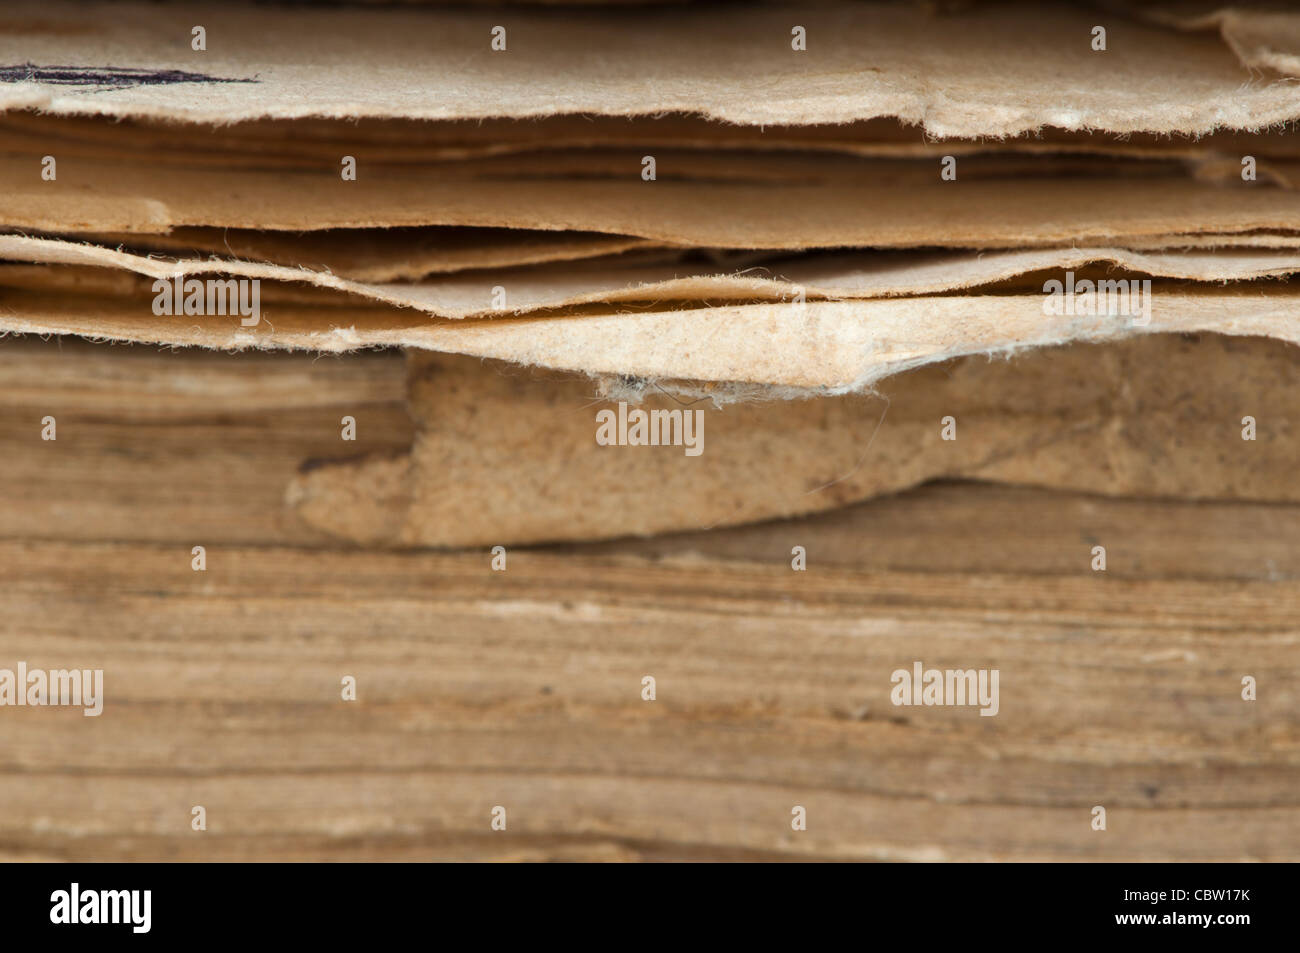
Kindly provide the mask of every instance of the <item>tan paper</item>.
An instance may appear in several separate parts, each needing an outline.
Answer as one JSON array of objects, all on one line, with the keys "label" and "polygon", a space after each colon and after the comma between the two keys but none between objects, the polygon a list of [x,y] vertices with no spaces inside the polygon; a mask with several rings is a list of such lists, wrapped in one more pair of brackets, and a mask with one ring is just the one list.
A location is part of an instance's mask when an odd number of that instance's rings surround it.
[{"label": "tan paper", "polygon": [[1215,235],[1171,235],[1130,239],[1124,243],[1130,250],[1155,251],[1178,249],[1286,248],[1300,247],[1300,235],[1292,232],[1263,230],[1262,231]]},{"label": "tan paper", "polygon": [[559,115],[519,120],[293,119],[179,126],[174,122],[18,111],[0,114],[0,149],[8,153],[96,159],[144,157],[153,165],[217,168],[334,168],[342,155],[353,155],[364,168],[487,159],[519,153],[566,152],[612,148],[635,151],[637,156],[660,151],[837,153],[866,158],[940,158],[945,155],[1024,154],[1045,158],[1060,155],[1097,155],[1135,159],[1199,161],[1211,156],[1295,159],[1300,152],[1300,137],[1285,129],[1245,133],[1228,130],[1203,135],[1130,133],[1120,135],[1046,128],[1018,136],[939,140],[893,119],[881,118],[848,123],[798,126],[747,126],[722,123],[695,116],[616,117]]},{"label": "tan paper", "polygon": [[1042,158],[1088,155],[1129,159],[1239,162],[1241,156],[1252,155],[1265,164],[1300,156],[1300,137],[1284,129],[1245,133],[1227,131],[1203,135],[1109,134],[1045,129],[1015,137],[938,140],[889,118],[834,125],[790,126],[738,126],[690,116],[622,117],[558,116],[521,120],[418,121],[414,120],[260,120],[229,124],[184,126],[182,135],[175,122],[52,115],[23,111],[0,114],[0,151],[23,156],[55,154],[62,160],[141,159],[157,167],[334,169],[343,155],[352,155],[368,174],[385,167],[487,159],[520,153],[571,152],[617,149],[640,156],[668,151],[724,154],[763,153],[837,153],[864,158],[929,158],[1019,154]]},{"label": "tan paper", "polygon": [[[510,229],[436,228],[329,230],[296,233],[230,229],[179,228],[167,233],[85,233],[63,236],[32,233],[24,237],[92,244],[177,264],[187,259],[239,259],[326,272],[359,282],[412,282],[429,275],[605,258],[605,262],[591,262],[592,268],[636,264],[682,265],[701,255],[721,269],[767,268],[789,256],[777,251],[705,248],[687,249],[639,238],[593,233]],[[1201,250],[1288,249],[1300,247],[1300,235],[1290,232],[1265,230],[1240,233],[1130,237],[1123,243],[1125,252]]]},{"label": "tan paper", "polygon": [[1158,0],[1135,5],[1137,14],[1150,21],[1189,31],[1216,31],[1245,65],[1254,69],[1276,71],[1294,76],[1300,75],[1300,14],[1293,5],[1284,2],[1231,4],[1215,0]]},{"label": "tan paper", "polygon": [[1038,177],[1017,157],[1000,176],[996,156],[973,165],[984,176],[962,179],[965,160],[959,160],[957,181],[942,181],[938,162],[821,157],[814,165],[784,169],[783,175],[808,177],[806,183],[677,180],[669,164],[660,164],[658,181],[642,181],[639,158],[632,154],[624,176],[484,177],[480,163],[394,170],[383,176],[342,182],[336,171],[236,171],[175,168],[162,177],[142,162],[104,161],[60,166],[58,181],[41,181],[37,159],[0,158],[0,225],[51,232],[165,232],[183,225],[298,231],[315,229],[439,225],[590,231],[640,237],[660,242],[724,248],[903,247],[911,246],[1002,247],[1067,243],[1115,243],[1170,234],[1217,234],[1265,230],[1293,231],[1300,220],[1300,193],[1258,182],[1204,183],[1185,175],[1107,174],[1104,161],[1085,176],[1055,176],[1049,163]]},{"label": "tan paper", "polygon": [[[399,116],[432,119],[565,114],[642,115],[677,112],[748,124],[835,123],[890,115],[942,136],[1011,135],[1049,125],[1069,129],[1203,133],[1219,128],[1254,129],[1300,116],[1294,89],[1282,83],[1252,82],[1231,50],[1219,38],[1170,30],[1111,15],[1105,54],[1090,49],[1096,11],[1028,3],[1000,5],[934,18],[913,4],[816,3],[801,7],[797,18],[808,33],[807,52],[791,50],[792,13],[778,8],[693,5],[667,14],[658,7],[585,11],[577,17],[532,10],[252,7],[231,4],[167,5],[128,3],[96,6],[53,0],[9,15],[0,43],[1,108],[39,108],[50,112],[223,121],[258,118]],[[190,49],[191,28],[200,23],[207,30],[206,52]],[[506,27],[506,51],[491,50],[493,26]]]},{"label": "tan paper", "polygon": [[[1039,351],[1004,362],[973,357],[908,373],[884,383],[878,397],[853,396],[715,408],[651,394],[641,409],[703,414],[701,454],[691,457],[678,446],[600,446],[595,439],[597,411],[614,408],[589,382],[438,355],[414,356],[411,364],[410,399],[417,432],[412,454],[313,466],[294,480],[285,497],[309,526],[364,544],[466,546],[600,538],[708,528],[828,509],[939,477],[964,476],[1117,494],[1295,500],[1297,452],[1296,360],[1292,347],[1258,338],[1156,336],[1101,346],[1076,345]],[[1241,440],[1242,415],[1253,415],[1259,430],[1255,442]],[[954,417],[956,440],[942,440],[943,417]]]},{"label": "tan paper", "polygon": [[[1300,250],[1240,250],[1137,252],[1116,248],[1070,248],[967,252],[864,252],[784,258],[726,273],[713,264],[619,262],[615,259],[540,268],[497,269],[412,283],[367,283],[345,279],[333,273],[231,260],[184,260],[169,262],[95,245],[0,234],[0,260],[117,268],[156,279],[218,274],[282,282],[302,282],[386,304],[413,308],[443,318],[496,317],[582,305],[630,302],[793,300],[799,295],[815,300],[914,296],[991,286],[1040,272],[1062,273],[1098,264],[1113,266],[1100,276],[1113,279],[1140,274],[1179,279],[1222,282],[1288,275],[1300,271]],[[503,306],[491,303],[499,288],[505,293]]]},{"label": "tan paper", "polygon": [[163,234],[87,233],[75,237],[77,244],[92,244],[158,260],[183,261],[187,259],[210,259],[251,261],[326,273],[359,282],[411,281],[431,275],[478,269],[509,268],[654,250],[668,255],[667,247],[647,239],[599,233],[462,228],[350,229],[282,232],[251,229],[181,228]]},{"label": "tan paper", "polygon": [[1004,355],[1025,349],[1073,342],[1113,340],[1140,334],[1214,332],[1300,342],[1300,290],[1283,283],[1249,283],[1221,288],[1170,282],[1153,290],[1151,313],[1048,316],[1043,294],[957,295],[829,302],[743,304],[620,313],[596,308],[558,314],[469,321],[440,319],[408,309],[331,302],[329,294],[309,287],[280,301],[268,294],[256,326],[242,326],[239,315],[155,316],[148,280],[104,268],[72,269],[69,277],[84,287],[53,290],[44,283],[54,266],[8,266],[1,269],[0,330],[41,334],[74,334],[100,339],[226,348],[274,347],[339,352],[374,346],[400,346],[484,357],[599,376],[710,383],[718,401],[753,395],[737,385],[754,385],[771,395],[792,396],[810,391],[842,393],[870,389],[879,379],[926,364],[968,354]]}]

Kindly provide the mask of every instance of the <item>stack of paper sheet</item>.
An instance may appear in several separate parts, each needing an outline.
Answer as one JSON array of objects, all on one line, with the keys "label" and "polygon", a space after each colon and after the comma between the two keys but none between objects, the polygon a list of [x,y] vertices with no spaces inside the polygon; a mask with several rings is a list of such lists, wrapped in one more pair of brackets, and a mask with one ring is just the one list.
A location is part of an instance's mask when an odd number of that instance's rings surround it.
[{"label": "stack of paper sheet", "polygon": [[[0,55],[0,331],[234,350],[407,348],[415,442],[409,454],[308,467],[286,491],[286,503],[313,526],[358,542],[406,545],[461,545],[659,532],[808,512],[948,474],[1075,487],[1103,492],[1295,499],[1300,294],[1287,280],[1300,266],[1300,14],[1206,4],[971,4],[949,11],[911,3],[522,6],[318,6],[102,4],[64,1],[7,14]],[[1247,415],[1259,425],[1247,456],[1240,433]]]}]

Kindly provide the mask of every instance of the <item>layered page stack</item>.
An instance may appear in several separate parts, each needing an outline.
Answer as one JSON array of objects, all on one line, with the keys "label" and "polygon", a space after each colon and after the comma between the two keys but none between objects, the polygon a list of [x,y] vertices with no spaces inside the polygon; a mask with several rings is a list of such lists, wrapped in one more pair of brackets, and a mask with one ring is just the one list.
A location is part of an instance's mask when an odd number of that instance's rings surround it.
[{"label": "layered page stack", "polygon": [[[1126,5],[845,3],[799,6],[676,5],[356,7],[46,3],[9,17],[0,44],[0,328],[9,333],[227,350],[287,349],[333,354],[378,348],[407,349],[406,397],[414,426],[410,450],[307,461],[283,491],[291,517],[337,539],[379,545],[473,545],[607,537],[716,526],[823,509],[942,476],[966,476],[1105,492],[1259,499],[1296,499],[1298,293],[1287,278],[1300,269],[1300,14],[1181,3]],[[1152,438],[1177,432],[1177,460],[1152,451]]]},{"label": "layered page stack", "polygon": [[[966,2],[194,3],[43,1],[0,9],[0,860],[397,860],[459,859],[1296,860],[1300,855],[1300,172],[1300,13],[1265,4]],[[14,701],[17,671],[102,673],[94,714]],[[933,675],[976,679],[964,698],[897,693],[898,673],[920,687]]]}]

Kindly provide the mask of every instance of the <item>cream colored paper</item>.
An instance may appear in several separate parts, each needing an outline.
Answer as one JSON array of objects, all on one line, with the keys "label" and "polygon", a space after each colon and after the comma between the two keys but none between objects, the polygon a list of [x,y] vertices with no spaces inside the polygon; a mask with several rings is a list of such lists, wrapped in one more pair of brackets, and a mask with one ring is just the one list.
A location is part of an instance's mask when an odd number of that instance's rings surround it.
[{"label": "cream colored paper", "polygon": [[753,386],[778,396],[867,390],[885,377],[926,364],[968,354],[1007,355],[1024,349],[1081,341],[1104,341],[1151,333],[1218,332],[1300,342],[1300,290],[1286,283],[1248,283],[1222,288],[1168,282],[1153,288],[1150,316],[1118,314],[1049,316],[1043,294],[957,295],[826,302],[744,304],[638,312],[595,308],[559,314],[472,321],[438,319],[409,309],[337,302],[317,289],[304,289],[277,302],[268,286],[257,326],[241,326],[240,316],[155,316],[148,280],[104,268],[70,269],[70,277],[84,286],[51,290],[46,279],[52,266],[0,267],[0,329],[19,333],[74,334],[101,339],[226,348],[274,347],[339,352],[374,346],[398,346],[491,358],[597,376],[711,383],[719,401],[752,394]]},{"label": "cream colored paper", "polygon": [[[1188,280],[1222,282],[1284,276],[1300,271],[1300,250],[1238,250],[1135,252],[1119,248],[1062,248],[961,252],[863,252],[783,258],[729,272],[710,264],[641,263],[606,260],[583,263],[568,262],[541,268],[495,269],[410,283],[368,283],[346,279],[329,272],[232,260],[184,260],[169,262],[94,245],[0,234],[0,259],[48,264],[118,268],[150,278],[172,280],[181,276],[228,275],[277,282],[301,282],[380,303],[412,308],[443,318],[503,317],[536,311],[624,302],[791,301],[801,294],[808,300],[829,300],[916,296],[991,286],[1040,272],[1056,275],[1098,264],[1114,267],[1104,275],[1111,279],[1136,274]],[[499,308],[492,303],[499,288],[505,301]]]},{"label": "cream colored paper", "polygon": [[[804,5],[795,16],[783,8],[694,5],[667,12],[658,6],[564,14],[526,9],[285,7],[232,4],[88,4],[54,0],[9,14],[0,41],[0,61],[9,71],[0,90],[0,108],[222,122],[255,118],[398,116],[429,119],[544,116],[557,114],[648,115],[677,111],[745,125],[833,123],[892,116],[942,136],[1012,135],[1046,126],[1076,129],[1205,133],[1222,127],[1252,129],[1300,117],[1295,88],[1283,83],[1253,82],[1230,48],[1217,37],[1181,32],[1110,14],[1105,54],[1090,48],[1097,12],[1063,5],[1000,4],[935,18],[915,4],[869,4],[836,0]],[[807,30],[807,51],[790,48],[795,25]],[[206,28],[206,51],[190,48],[195,24]],[[506,28],[506,50],[491,49],[495,26]]]}]

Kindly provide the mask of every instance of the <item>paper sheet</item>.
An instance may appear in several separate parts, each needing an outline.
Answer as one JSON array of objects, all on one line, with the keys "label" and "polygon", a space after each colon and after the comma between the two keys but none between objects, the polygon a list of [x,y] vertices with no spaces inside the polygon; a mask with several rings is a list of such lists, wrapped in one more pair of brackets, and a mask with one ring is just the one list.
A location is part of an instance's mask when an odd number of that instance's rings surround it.
[{"label": "paper sheet", "polygon": [[158,233],[185,225],[295,231],[318,229],[440,225],[599,232],[695,246],[761,249],[924,246],[999,247],[1069,243],[1118,243],[1170,234],[1217,234],[1264,230],[1294,231],[1300,220],[1300,193],[1261,182],[1206,183],[1184,175],[1121,174],[1107,176],[1104,162],[1091,175],[1052,175],[1050,163],[1036,176],[1019,159],[1000,176],[994,160],[985,160],[985,176],[963,180],[943,181],[938,164],[926,161],[822,159],[807,169],[807,183],[675,179],[670,165],[660,165],[656,182],[640,179],[640,157],[631,154],[623,176],[483,177],[481,164],[394,170],[381,177],[342,182],[335,171],[173,169],[161,177],[145,163],[112,160],[61,166],[57,182],[41,181],[38,158],[0,157],[0,225],[50,232],[108,231]]},{"label": "paper sheet", "polygon": [[[746,125],[836,123],[882,116],[897,117],[941,136],[1012,135],[1041,127],[1203,133],[1222,127],[1253,129],[1300,117],[1300,101],[1291,85],[1253,81],[1230,47],[1214,34],[1182,32],[1105,14],[1109,40],[1104,54],[1090,48],[1096,11],[1021,2],[933,18],[915,4],[868,4],[835,0],[806,4],[797,15],[775,7],[686,6],[667,15],[660,7],[542,11],[523,8],[313,8],[204,4],[113,3],[88,14],[85,4],[49,0],[10,12],[0,42],[0,109],[37,108],[56,113],[162,117],[219,122],[256,118],[396,116],[435,119],[572,114],[645,115],[678,111]],[[191,30],[198,24],[206,30],[206,50],[191,49]],[[795,25],[807,29],[807,51],[790,48]],[[493,27],[505,27],[506,50],[492,51]]]},{"label": "paper sheet", "polygon": [[[1257,338],[1155,336],[1101,346],[1077,345],[1038,351],[1004,362],[974,357],[907,373],[883,383],[879,397],[853,396],[712,408],[706,403],[686,405],[655,393],[642,407],[704,413],[702,454],[690,458],[678,446],[601,446],[594,441],[596,412],[613,407],[590,382],[440,355],[415,356],[409,384],[417,435],[411,455],[308,465],[287,490],[286,499],[309,525],[354,542],[395,546],[488,546],[696,530],[829,509],[940,477],[962,476],[1115,494],[1291,500],[1298,497],[1295,348]],[[1256,419],[1257,440],[1241,440],[1242,416]],[[943,417],[954,417],[956,440],[942,440]]]},{"label": "paper sheet", "polygon": [[468,321],[440,319],[408,309],[331,302],[328,293],[300,286],[281,303],[267,294],[257,326],[241,326],[239,315],[155,316],[148,281],[105,268],[69,269],[82,288],[51,289],[46,282],[55,265],[0,268],[0,329],[19,333],[74,334],[100,339],[229,348],[274,347],[338,352],[373,346],[398,346],[491,358],[599,376],[710,383],[719,402],[753,393],[736,385],[753,385],[774,396],[867,390],[886,377],[930,363],[968,354],[994,355],[1076,341],[1102,341],[1155,333],[1218,332],[1300,342],[1300,289],[1286,283],[1245,283],[1224,288],[1169,281],[1152,291],[1150,313],[1045,315],[1045,294],[966,294],[828,302],[741,304],[645,311],[587,308],[559,314]]},{"label": "paper sheet", "polygon": [[[272,282],[301,282],[386,304],[412,308],[443,318],[502,317],[536,311],[623,302],[791,301],[801,294],[811,300],[918,296],[990,286],[1043,271],[1061,275],[1097,264],[1110,266],[1102,276],[1129,280],[1133,274],[1200,281],[1227,282],[1289,275],[1300,271],[1300,249],[1136,252],[1120,248],[1057,248],[968,252],[861,252],[781,258],[729,272],[712,264],[642,263],[605,260],[583,263],[566,262],[548,267],[495,269],[410,283],[365,283],[327,272],[231,260],[184,260],[170,262],[95,245],[0,234],[0,260],[114,268],[157,279],[215,274],[256,278]],[[497,289],[504,290],[504,304],[497,308],[492,302]]]}]

